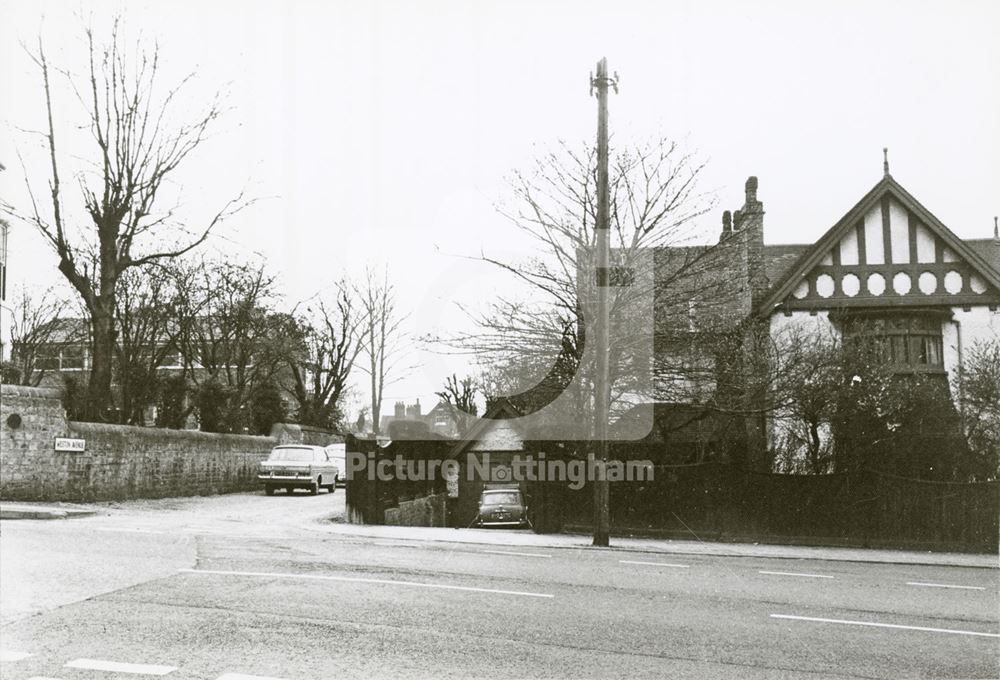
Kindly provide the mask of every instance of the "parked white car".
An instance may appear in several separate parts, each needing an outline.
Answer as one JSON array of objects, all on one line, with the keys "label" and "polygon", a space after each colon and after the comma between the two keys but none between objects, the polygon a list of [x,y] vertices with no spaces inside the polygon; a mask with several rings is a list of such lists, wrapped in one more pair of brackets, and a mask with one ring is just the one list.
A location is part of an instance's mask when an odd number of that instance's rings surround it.
[{"label": "parked white car", "polygon": [[346,464],[346,447],[345,443],[334,443],[325,447],[326,452],[330,458],[337,467],[338,471],[337,484],[340,486],[345,486]]},{"label": "parked white car", "polygon": [[321,487],[328,488],[332,494],[335,490],[339,469],[323,447],[304,445],[282,445],[274,448],[267,459],[259,464],[258,481],[262,483],[266,494],[271,496],[277,488],[283,488],[290,493],[296,488],[306,488],[312,495],[316,495]]}]

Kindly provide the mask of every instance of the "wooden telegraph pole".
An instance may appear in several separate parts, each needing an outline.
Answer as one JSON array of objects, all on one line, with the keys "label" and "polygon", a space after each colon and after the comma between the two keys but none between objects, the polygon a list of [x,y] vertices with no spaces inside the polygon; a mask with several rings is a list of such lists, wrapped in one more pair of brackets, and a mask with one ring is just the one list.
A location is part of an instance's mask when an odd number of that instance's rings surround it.
[{"label": "wooden telegraph pole", "polygon": [[594,483],[594,527],[593,546],[609,546],[610,517],[609,508],[609,483],[606,476],[606,467],[608,455],[608,433],[610,398],[609,371],[609,327],[608,288],[610,284],[609,253],[609,188],[608,165],[608,89],[611,85],[617,94],[617,72],[613,78],[608,76],[606,57],[602,58],[597,65],[597,75],[591,78],[590,87],[592,96],[596,88],[598,103],[598,132],[597,136],[598,194],[597,218],[595,227],[596,245],[597,330],[596,347],[597,373],[595,377],[595,435],[597,447],[597,471]]}]

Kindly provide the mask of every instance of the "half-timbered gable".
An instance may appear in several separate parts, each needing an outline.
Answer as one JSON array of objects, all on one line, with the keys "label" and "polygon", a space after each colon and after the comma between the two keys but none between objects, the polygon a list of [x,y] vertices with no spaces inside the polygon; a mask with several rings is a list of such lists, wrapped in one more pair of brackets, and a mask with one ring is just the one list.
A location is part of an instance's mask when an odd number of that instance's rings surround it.
[{"label": "half-timbered gable", "polygon": [[777,311],[877,308],[995,306],[1000,305],[1000,275],[984,255],[958,237],[887,174],[873,189],[804,254],[764,298],[757,312],[765,315]]}]

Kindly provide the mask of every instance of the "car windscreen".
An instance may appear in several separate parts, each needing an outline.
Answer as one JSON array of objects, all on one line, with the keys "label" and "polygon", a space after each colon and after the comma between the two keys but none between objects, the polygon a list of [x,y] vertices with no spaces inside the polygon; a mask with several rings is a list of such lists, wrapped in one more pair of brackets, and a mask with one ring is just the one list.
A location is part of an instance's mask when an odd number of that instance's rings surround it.
[{"label": "car windscreen", "polygon": [[268,460],[275,461],[298,462],[313,462],[314,456],[314,452],[310,449],[285,448],[287,449],[273,449]]},{"label": "car windscreen", "polygon": [[516,492],[489,492],[483,494],[482,500],[483,504],[491,505],[504,504],[520,504],[520,494]]}]

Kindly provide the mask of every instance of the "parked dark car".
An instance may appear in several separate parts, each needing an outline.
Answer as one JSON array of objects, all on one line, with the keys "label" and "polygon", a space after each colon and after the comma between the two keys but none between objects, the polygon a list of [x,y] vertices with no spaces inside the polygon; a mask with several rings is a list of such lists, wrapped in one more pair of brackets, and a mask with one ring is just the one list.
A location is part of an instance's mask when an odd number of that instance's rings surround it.
[{"label": "parked dark car", "polygon": [[479,510],[476,525],[482,527],[505,526],[528,527],[528,512],[524,497],[517,485],[498,487],[487,487],[482,492],[479,503]]}]

